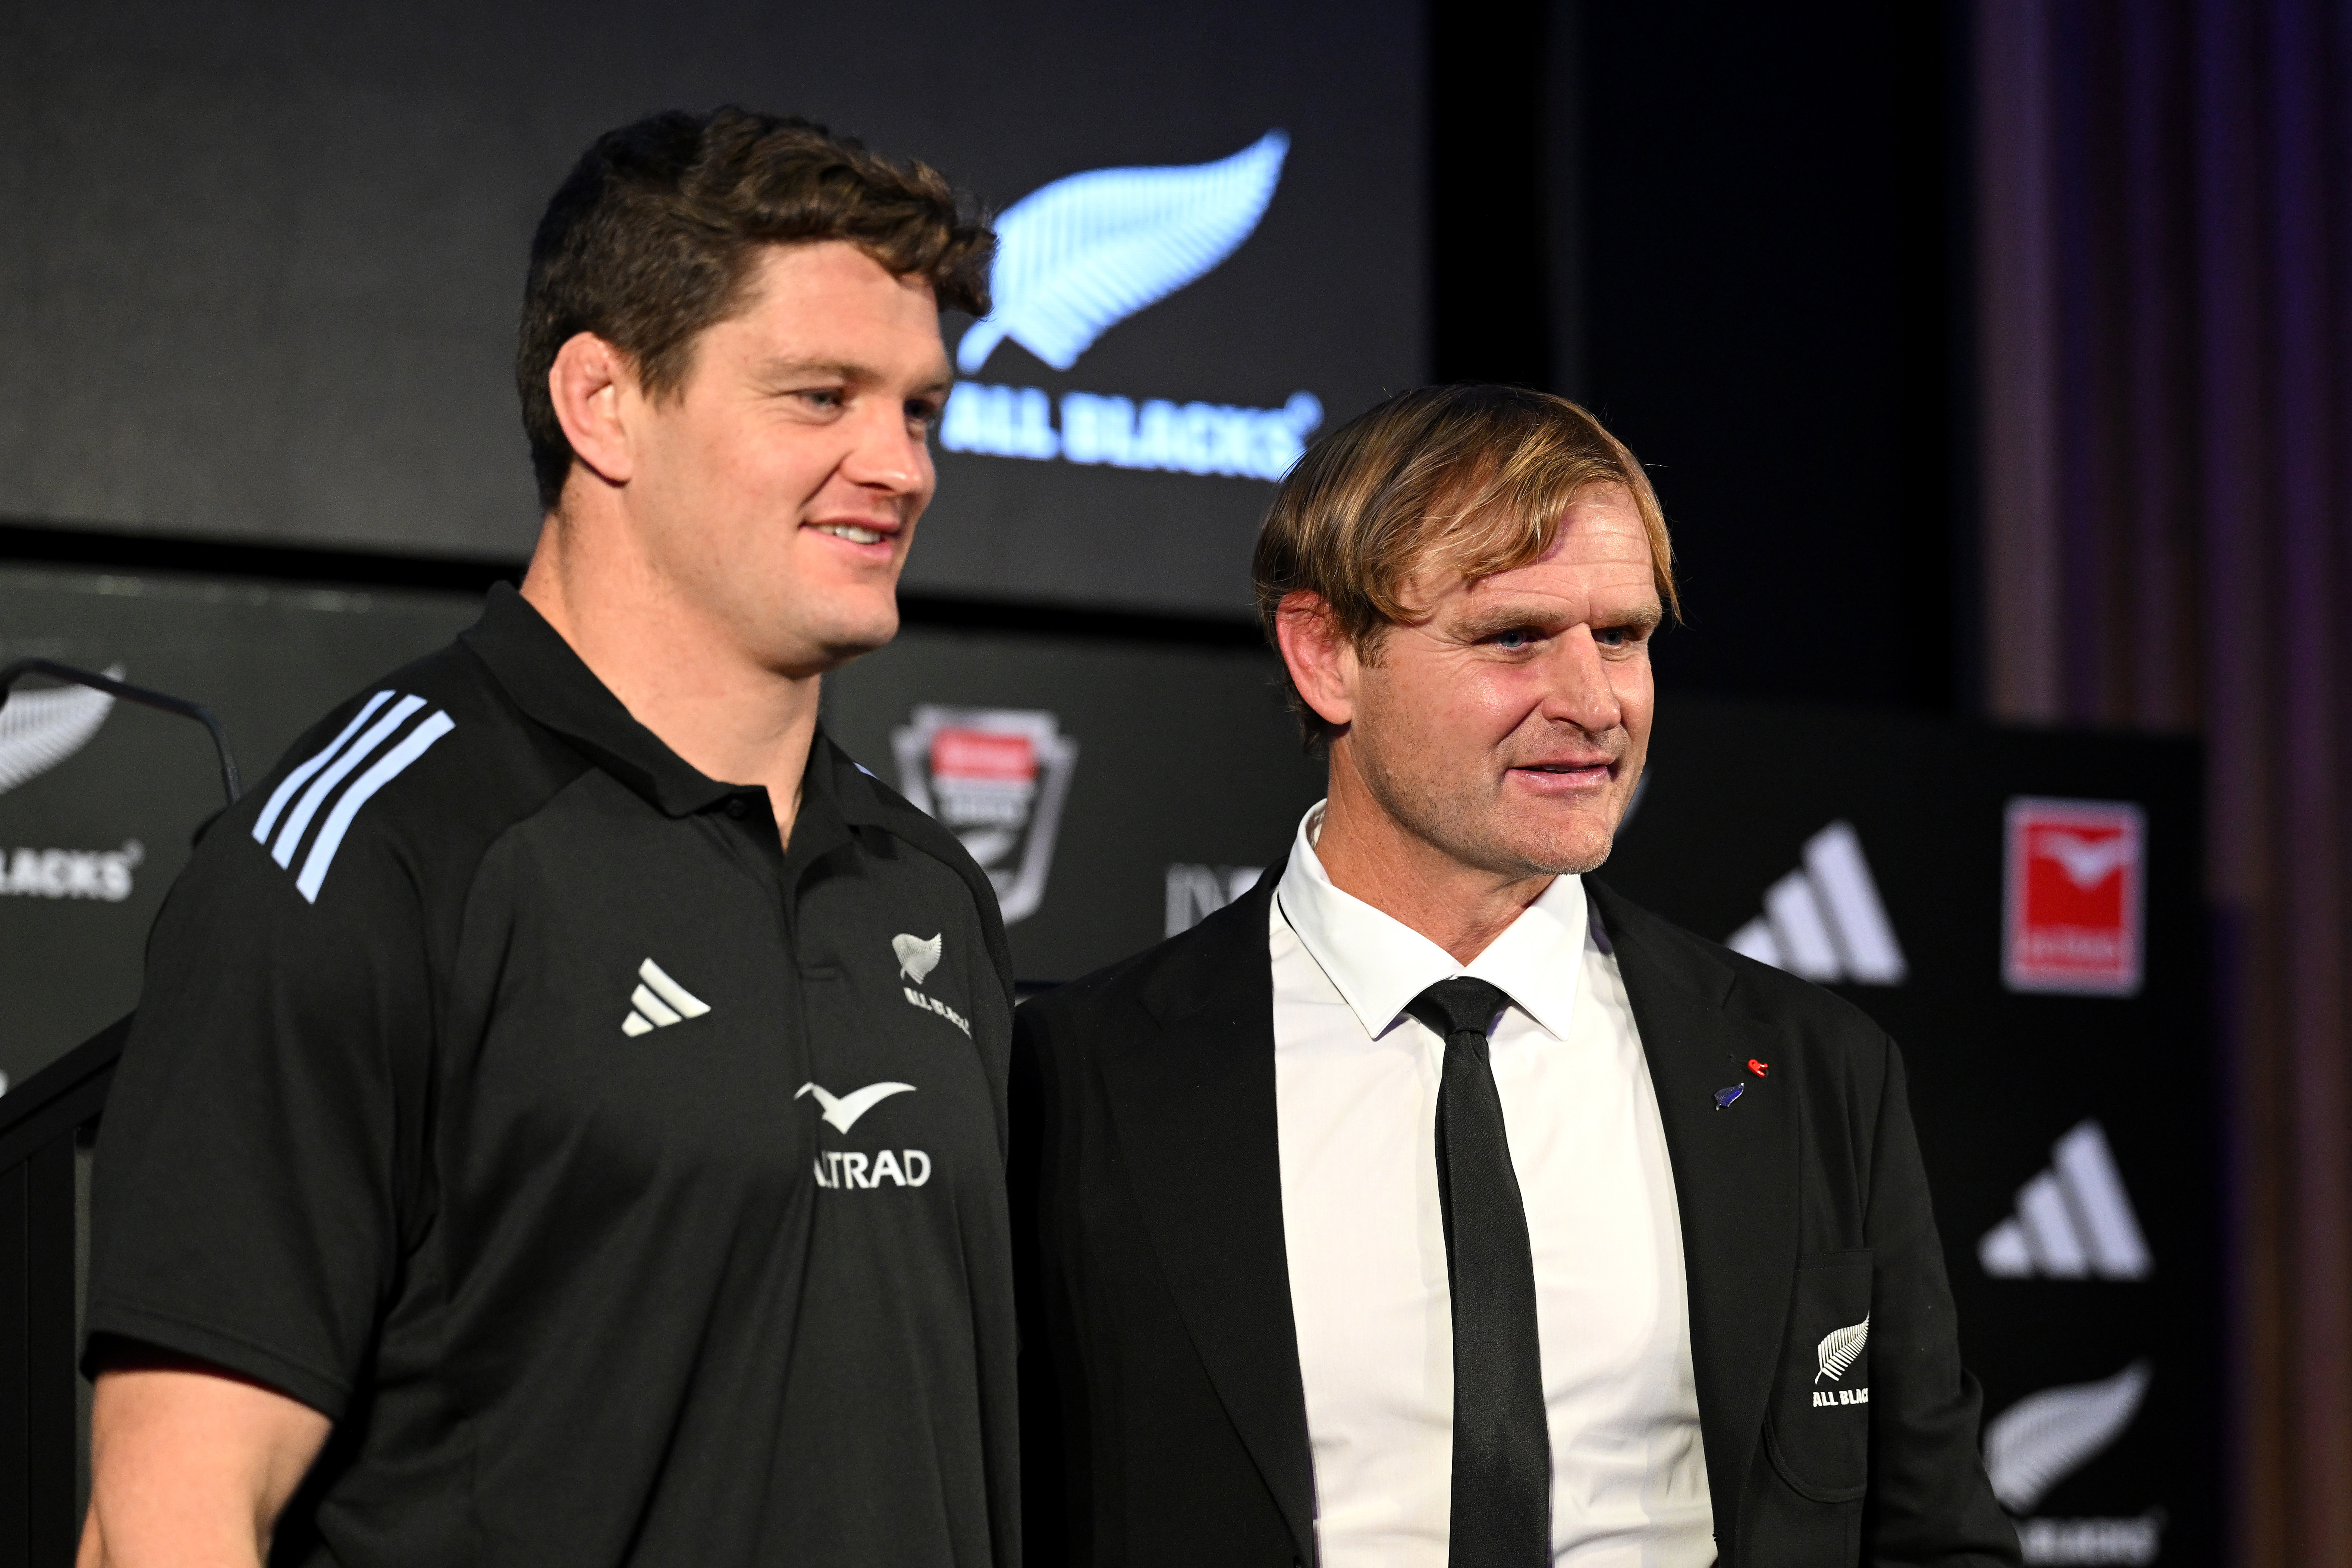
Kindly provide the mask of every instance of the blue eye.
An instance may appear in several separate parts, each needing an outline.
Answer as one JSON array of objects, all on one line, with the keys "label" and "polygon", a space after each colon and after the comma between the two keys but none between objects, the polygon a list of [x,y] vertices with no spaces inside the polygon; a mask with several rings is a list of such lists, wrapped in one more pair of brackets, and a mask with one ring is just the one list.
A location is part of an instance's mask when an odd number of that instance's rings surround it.
[{"label": "blue eye", "polygon": [[1493,639],[1497,646],[1512,650],[1521,649],[1530,645],[1533,639],[1531,633],[1524,629],[1516,629],[1498,633]]}]

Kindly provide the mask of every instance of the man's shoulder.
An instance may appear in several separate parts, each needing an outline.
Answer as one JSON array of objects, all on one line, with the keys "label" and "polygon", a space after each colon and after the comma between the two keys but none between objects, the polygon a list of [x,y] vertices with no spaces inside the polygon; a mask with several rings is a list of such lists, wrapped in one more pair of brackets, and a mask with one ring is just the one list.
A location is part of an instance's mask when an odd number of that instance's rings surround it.
[{"label": "man's shoulder", "polygon": [[1095,1027],[1120,1023],[1131,1027],[1139,1016],[1161,1027],[1178,1021],[1223,993],[1264,990],[1271,996],[1267,916],[1273,884],[1270,879],[1190,929],[1025,1003],[1021,1012],[1050,1028],[1066,1029],[1076,1037]]},{"label": "man's shoulder", "polygon": [[1622,969],[1628,958],[1705,1005],[1735,1017],[1774,1026],[1799,1042],[1817,1042],[1825,1047],[1882,1052],[1888,1042],[1884,1027],[1854,1004],[1816,984],[1715,942],[1624,897],[1595,878],[1586,881]]},{"label": "man's shoulder", "polygon": [[366,863],[383,869],[381,850],[391,847],[410,876],[474,858],[509,825],[530,813],[588,764],[520,714],[478,657],[461,644],[451,644],[361,688],[299,736],[269,773],[207,828],[190,874],[284,881],[305,903],[317,904],[332,875]]}]

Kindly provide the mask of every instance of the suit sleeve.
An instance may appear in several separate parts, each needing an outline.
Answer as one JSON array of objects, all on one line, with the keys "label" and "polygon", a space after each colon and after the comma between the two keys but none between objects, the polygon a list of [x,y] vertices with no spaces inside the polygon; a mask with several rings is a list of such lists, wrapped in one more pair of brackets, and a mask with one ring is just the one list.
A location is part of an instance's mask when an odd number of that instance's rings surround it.
[{"label": "suit sleeve", "polygon": [[1993,1496],[1977,1447],[1982,1394],[1959,1360],[1956,1315],[1931,1208],[1927,1182],[1908,1108],[1906,1081],[1899,1052],[1889,1043],[1885,1080],[1879,1106],[1866,1223],[1874,1261],[1870,1487],[1864,1527],[1864,1560],[1881,1568],[2009,1564],[2021,1562],[2015,1530]]},{"label": "suit sleeve", "polygon": [[1054,1228],[1046,1209],[1053,1183],[1046,1168],[1059,1147],[1045,1009],[1033,1002],[1015,1012],[1011,1080],[1012,1148],[1008,1166],[1020,1337],[1019,1370],[1024,1561],[1056,1565],[1078,1561],[1071,1519],[1076,1496],[1070,1471],[1068,1390],[1065,1387],[1067,1324],[1060,1307],[1065,1284],[1050,1261],[1059,1255],[1049,1239]]}]

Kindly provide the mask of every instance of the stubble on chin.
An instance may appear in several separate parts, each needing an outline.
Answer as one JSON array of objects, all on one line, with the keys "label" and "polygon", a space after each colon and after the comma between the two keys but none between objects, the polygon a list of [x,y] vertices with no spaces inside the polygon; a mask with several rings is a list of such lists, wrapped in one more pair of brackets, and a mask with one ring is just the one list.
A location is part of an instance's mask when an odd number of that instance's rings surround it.
[{"label": "stubble on chin", "polygon": [[1501,780],[1489,776],[1460,781],[1392,766],[1385,753],[1369,748],[1357,758],[1356,770],[1373,800],[1402,829],[1460,864],[1499,876],[1516,878],[1581,874],[1597,869],[1609,858],[1620,813],[1612,803],[1600,813],[1517,813],[1505,801]]}]

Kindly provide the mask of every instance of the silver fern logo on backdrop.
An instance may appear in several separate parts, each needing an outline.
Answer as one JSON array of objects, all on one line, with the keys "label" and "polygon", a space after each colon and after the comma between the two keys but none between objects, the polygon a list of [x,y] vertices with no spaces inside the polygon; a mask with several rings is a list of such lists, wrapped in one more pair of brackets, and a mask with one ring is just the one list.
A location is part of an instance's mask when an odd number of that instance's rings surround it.
[{"label": "silver fern logo on backdrop", "polygon": [[[103,725],[116,700],[107,692],[80,687],[62,687],[52,689],[17,691],[0,697],[0,795],[58,765],[88,744]],[[102,672],[111,680],[123,680],[126,671],[119,663]]]},{"label": "silver fern logo on backdrop", "polygon": [[[993,311],[966,330],[955,356],[963,375],[977,376],[1000,343],[1010,338],[1056,371],[1068,371],[1107,330],[1215,269],[1252,235],[1276,195],[1290,141],[1276,129],[1231,156],[1201,164],[1097,169],[1054,180],[1014,203],[996,219],[999,248],[991,277]],[[1139,469],[1276,480],[1294,463],[1325,414],[1312,392],[1297,391],[1277,409],[1067,390],[1056,401],[1042,389],[961,380],[954,386],[940,428],[941,446],[950,451]]]},{"label": "silver fern logo on backdrop", "polygon": [[2152,1365],[2145,1358],[2100,1381],[2047,1388],[2024,1396],[1985,1424],[1982,1447],[1989,1479],[1998,1500],[2016,1518],[2022,1558],[2027,1564],[2147,1564],[2160,1556],[2165,1515],[2160,1509],[2122,1517],[2033,1517],[2047,1498],[2120,1440],[2143,1407],[2152,1382]]}]

